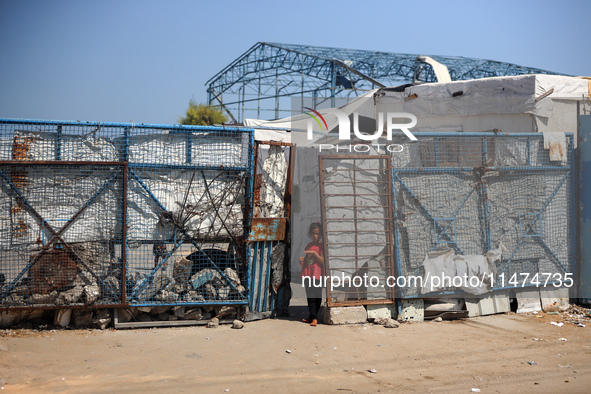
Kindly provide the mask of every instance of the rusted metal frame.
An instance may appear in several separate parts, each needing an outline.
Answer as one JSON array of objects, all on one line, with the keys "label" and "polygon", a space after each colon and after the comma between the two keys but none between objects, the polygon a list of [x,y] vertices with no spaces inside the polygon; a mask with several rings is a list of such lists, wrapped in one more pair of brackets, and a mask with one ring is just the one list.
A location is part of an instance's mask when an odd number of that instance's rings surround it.
[{"label": "rusted metal frame", "polygon": [[396,302],[391,299],[380,299],[372,300],[361,299],[357,300],[345,301],[340,301],[330,302],[330,306],[336,307],[345,306],[368,305],[378,305],[393,304]]},{"label": "rusted metal frame", "polygon": [[253,180],[253,185],[254,189],[253,192],[253,196],[252,213],[254,217],[257,206],[258,203],[258,214],[260,214],[260,189],[261,185],[258,183],[258,192],[259,199],[257,202],[254,197],[257,193],[256,191],[257,187],[258,164],[258,156],[260,147],[259,142],[255,140],[254,152],[254,157]]},{"label": "rusted metal frame", "polygon": [[[390,186],[387,194],[377,194],[379,196],[386,196],[389,204],[385,206],[380,205],[376,207],[386,208],[388,213],[386,218],[377,220],[387,220],[392,221],[392,191],[390,190],[392,185],[390,177],[388,177],[389,171],[391,172],[390,164],[390,157],[386,155],[380,155],[379,157],[375,156],[370,157],[366,156],[360,156],[359,159],[386,159],[386,170],[377,170],[385,173],[390,182],[378,182]],[[393,293],[391,298],[376,300],[362,300],[347,302],[332,302],[327,287],[327,300],[330,306],[360,305],[375,304],[383,304],[394,303],[395,299]],[[389,264],[386,264],[384,268],[390,268],[390,273],[393,272],[393,258],[394,251],[392,243],[392,229],[383,232],[390,235],[388,245],[388,249],[389,253],[383,256],[389,259]],[[354,209],[355,214],[355,218],[346,220],[353,220],[355,224],[355,238],[359,232],[374,232],[372,231],[357,231],[357,219],[356,215],[358,207],[356,201],[357,194],[353,194],[354,200],[354,206],[345,206]],[[320,170],[321,178],[321,196],[327,196],[324,192],[324,185],[338,182],[328,182],[324,181],[324,169],[322,161]],[[325,233],[338,233],[343,231],[326,230],[325,220],[333,220],[331,219],[325,219],[325,210],[328,208],[342,208],[340,207],[326,207],[322,204],[322,209],[324,229]],[[353,186],[356,190],[356,171],[366,171],[366,170],[354,168],[356,169],[347,169],[342,171],[353,171],[354,179]],[[356,252],[356,256],[333,256],[336,257],[356,257],[356,267],[358,263],[357,257],[373,257],[373,255],[359,256]],[[327,254],[325,251],[325,266],[326,264],[329,272]],[[358,242],[353,243],[357,251]],[[349,156],[342,156],[343,159],[352,158]],[[343,194],[330,194],[342,196]],[[362,182],[365,183],[376,183],[374,182]],[[376,194],[371,194],[371,196],[375,196]],[[359,268],[350,268],[356,270]],[[328,247],[325,244],[325,249]]]},{"label": "rusted metal frame", "polygon": [[[52,238],[48,242],[17,276],[11,283],[0,295],[0,300],[6,297],[26,272],[32,268],[32,267],[49,248],[54,241],[58,239],[79,264],[88,270],[97,280],[105,288],[113,295],[114,293],[110,287],[104,283],[72,249],[61,236],[75,220],[111,183],[117,176],[113,177],[103,185],[95,195],[88,201],[84,205],[57,233],[49,224],[30,204],[27,200],[0,169],[0,175],[9,186],[15,198],[22,202],[28,211],[38,222],[41,227],[45,228],[52,234]],[[68,165],[73,165],[73,162],[64,162]],[[97,164],[93,162],[86,162],[90,165]],[[119,162],[115,164],[119,166],[123,164]]]},{"label": "rusted metal frame", "polygon": [[[284,200],[285,216],[289,223],[291,216],[292,187],[296,155],[296,146],[289,143],[290,149],[288,169],[288,172],[286,180],[286,189],[284,195]],[[286,223],[286,229],[285,240],[289,240],[289,233],[288,226]]]},{"label": "rusted metal frame", "polygon": [[292,144],[288,142],[272,141],[256,141],[256,144],[259,145],[282,146],[289,147],[293,146],[292,145]]}]

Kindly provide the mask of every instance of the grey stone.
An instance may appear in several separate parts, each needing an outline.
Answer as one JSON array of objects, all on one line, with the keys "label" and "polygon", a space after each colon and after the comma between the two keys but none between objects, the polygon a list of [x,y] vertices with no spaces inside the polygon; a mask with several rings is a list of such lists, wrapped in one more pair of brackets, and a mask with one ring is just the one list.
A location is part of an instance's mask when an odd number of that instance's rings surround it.
[{"label": "grey stone", "polygon": [[77,309],[73,311],[73,322],[75,327],[90,327],[92,323],[93,317],[93,311],[88,309]]},{"label": "grey stone", "polygon": [[379,325],[383,325],[387,324],[389,320],[391,320],[390,318],[382,317],[376,317],[378,318],[374,318],[374,324]]},{"label": "grey stone", "polygon": [[33,294],[31,297],[32,302],[35,304],[53,304],[57,298],[59,293],[55,290],[50,293],[44,294]]},{"label": "grey stone", "polygon": [[219,325],[219,321],[218,319],[214,317],[208,322],[207,327],[210,328],[217,328]]},{"label": "grey stone", "polygon": [[84,286],[83,297],[83,301],[85,305],[90,305],[92,304],[99,298],[100,294],[100,289],[98,285],[99,284],[94,283]]},{"label": "grey stone", "polygon": [[21,312],[19,311],[4,311],[0,312],[0,327],[5,328],[7,328],[11,326],[19,323],[21,318]]},{"label": "grey stone", "polygon": [[185,310],[186,310],[184,306],[175,306],[177,307],[173,307],[173,312],[175,316],[179,318],[183,318],[185,315]]},{"label": "grey stone", "polygon": [[158,307],[153,307],[150,312],[150,313],[152,316],[156,316],[162,314],[162,313],[166,313],[172,310],[172,307],[165,306],[162,306]]},{"label": "grey stone", "polygon": [[148,314],[144,313],[140,313],[136,318],[136,321],[141,322],[149,322],[153,321],[152,317]]},{"label": "grey stone", "polygon": [[96,326],[98,328],[102,330],[106,328],[111,321],[111,317],[109,311],[105,309],[96,309],[94,312],[94,317],[92,321],[92,324]]},{"label": "grey stone", "polygon": [[349,324],[358,324],[366,322],[367,318],[367,312],[363,306],[332,307],[323,306],[324,323],[332,325]]},{"label": "grey stone", "polygon": [[186,312],[183,317],[184,320],[201,320],[203,316],[201,309],[202,308],[199,308],[191,310],[186,311]]},{"label": "grey stone", "polygon": [[117,314],[118,322],[121,323],[126,323],[130,321],[134,318],[134,316],[131,310],[127,308],[119,308],[121,309],[117,309]]},{"label": "grey stone", "polygon": [[184,257],[179,257],[175,262],[173,268],[173,279],[179,284],[188,282],[191,278],[191,273],[193,262],[189,260]]},{"label": "grey stone", "polygon": [[56,299],[55,302],[56,305],[68,305],[75,304],[81,297],[84,290],[83,286],[77,286],[67,291],[60,293]]},{"label": "grey stone", "polygon": [[242,321],[238,320],[234,320],[232,324],[232,328],[235,329],[242,329],[244,327],[244,323]]},{"label": "grey stone", "polygon": [[389,328],[398,328],[400,324],[399,322],[393,319],[388,319],[388,320],[384,325],[384,327]]},{"label": "grey stone", "polygon": [[169,314],[167,313],[162,313],[157,316],[158,320],[163,321],[168,321],[169,319]]},{"label": "grey stone", "polygon": [[194,291],[189,291],[185,296],[185,300],[188,302],[204,302],[205,300],[205,298],[200,294],[196,291],[192,290]]},{"label": "grey stone", "polygon": [[205,284],[214,280],[222,280],[221,274],[216,270],[210,268],[206,268],[201,270],[197,273],[191,277],[190,281],[194,289],[197,289]]},{"label": "grey stone", "polygon": [[72,314],[72,310],[70,309],[61,309],[55,311],[54,324],[55,325],[61,327],[67,327],[70,323]]}]

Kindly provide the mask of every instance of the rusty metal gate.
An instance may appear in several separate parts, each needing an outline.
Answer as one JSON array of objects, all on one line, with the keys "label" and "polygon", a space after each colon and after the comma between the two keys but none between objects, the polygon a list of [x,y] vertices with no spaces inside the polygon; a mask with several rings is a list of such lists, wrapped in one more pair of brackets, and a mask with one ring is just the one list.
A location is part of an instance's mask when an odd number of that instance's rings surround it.
[{"label": "rusty metal gate", "polygon": [[32,308],[181,305],[248,305],[248,252],[245,241],[250,226],[253,185],[253,130],[242,128],[88,122],[41,121],[2,119],[0,125],[0,308]]},{"label": "rusty metal gate", "polygon": [[393,275],[393,245],[391,209],[392,205],[392,192],[390,170],[390,157],[386,155],[362,156],[348,155],[350,156],[319,156],[320,166],[320,184],[325,250],[325,276],[330,278],[330,282],[326,284],[328,306],[336,306],[356,304],[384,304],[394,302],[393,288],[387,285],[387,278]]}]

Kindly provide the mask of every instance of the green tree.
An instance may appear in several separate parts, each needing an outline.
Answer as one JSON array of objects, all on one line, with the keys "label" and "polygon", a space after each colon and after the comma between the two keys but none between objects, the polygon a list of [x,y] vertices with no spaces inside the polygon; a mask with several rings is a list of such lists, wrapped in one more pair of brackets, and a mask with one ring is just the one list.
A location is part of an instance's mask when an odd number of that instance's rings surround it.
[{"label": "green tree", "polygon": [[179,116],[179,123],[183,125],[208,125],[221,124],[226,122],[227,118],[221,109],[203,104],[199,104],[192,99],[189,101],[189,106],[184,117]]}]

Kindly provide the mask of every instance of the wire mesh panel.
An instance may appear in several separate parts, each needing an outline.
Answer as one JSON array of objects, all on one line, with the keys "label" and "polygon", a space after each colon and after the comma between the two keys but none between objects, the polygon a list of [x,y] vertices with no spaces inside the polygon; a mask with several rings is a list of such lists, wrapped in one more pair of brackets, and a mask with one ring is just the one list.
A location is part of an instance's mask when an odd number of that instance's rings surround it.
[{"label": "wire mesh panel", "polygon": [[320,156],[321,185],[321,197],[324,233],[327,298],[329,306],[376,303],[388,303],[393,301],[392,288],[387,285],[387,278],[393,274],[393,256],[391,222],[391,185],[389,156]]},{"label": "wire mesh panel", "polygon": [[[0,120],[0,158],[3,162],[0,227],[0,261],[2,284],[1,307],[37,305],[55,306],[75,303],[72,299],[89,304],[164,305],[191,304],[247,304],[247,260],[244,237],[250,223],[253,163],[253,130],[247,129],[196,126],[13,120]],[[98,288],[92,302],[77,294],[83,280]],[[65,302],[59,296],[74,287],[76,293]],[[40,276],[55,284],[39,288]],[[68,280],[50,279],[63,276]]]},{"label": "wire mesh panel", "polygon": [[2,295],[1,302],[3,306],[100,305],[113,305],[122,303],[122,267],[121,244],[124,219],[123,203],[125,166],[121,163],[43,163],[25,162],[17,164],[4,161],[0,165],[0,202],[2,209],[0,252],[0,272],[2,276]]},{"label": "wire mesh panel", "polygon": [[398,142],[404,146],[404,153],[392,155],[398,275],[407,280],[398,282],[403,298],[452,293],[479,295],[491,290],[505,288],[554,286],[573,276],[572,166],[573,136],[568,134],[560,144],[545,150],[542,134],[450,133],[422,133],[417,143]]}]

